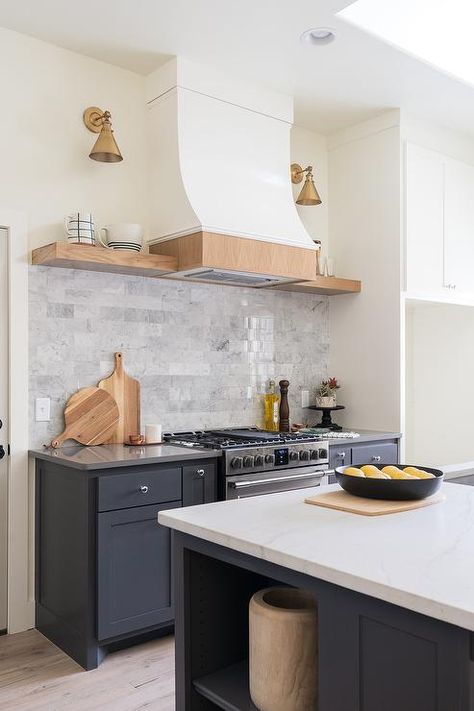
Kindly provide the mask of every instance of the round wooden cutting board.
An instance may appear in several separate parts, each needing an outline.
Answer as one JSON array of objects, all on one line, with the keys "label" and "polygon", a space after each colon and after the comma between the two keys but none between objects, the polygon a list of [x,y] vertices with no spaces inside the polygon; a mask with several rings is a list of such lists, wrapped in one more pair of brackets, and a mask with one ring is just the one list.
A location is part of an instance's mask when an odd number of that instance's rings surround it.
[{"label": "round wooden cutting board", "polygon": [[116,401],[108,392],[97,387],[87,387],[79,390],[69,398],[64,411],[65,430],[50,443],[53,448],[57,448],[66,440],[73,439],[84,445],[96,445],[105,443],[109,438],[116,428],[119,420],[119,411]]}]

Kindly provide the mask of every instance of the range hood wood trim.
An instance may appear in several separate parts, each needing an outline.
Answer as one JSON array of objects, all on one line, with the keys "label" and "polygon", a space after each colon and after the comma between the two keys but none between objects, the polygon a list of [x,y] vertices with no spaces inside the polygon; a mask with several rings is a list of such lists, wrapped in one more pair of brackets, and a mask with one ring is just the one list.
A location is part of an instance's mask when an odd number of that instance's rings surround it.
[{"label": "range hood wood trim", "polygon": [[177,259],[169,255],[155,254],[151,255],[103,248],[90,245],[72,244],[65,242],[55,242],[36,249],[32,253],[32,264],[65,268],[71,268],[92,271],[126,274],[153,277],[158,277],[176,270],[177,264]]},{"label": "range hood wood trim", "polygon": [[311,280],[316,272],[316,250],[223,234],[200,231],[196,233],[153,244],[149,248],[151,254],[159,253],[177,258],[178,266],[176,275],[169,275],[179,279],[179,272],[204,267],[283,277],[299,282]]},{"label": "range hood wood trim", "polygon": [[310,281],[299,282],[287,284],[276,285],[268,288],[292,292],[296,292],[312,294],[329,295],[336,295],[360,293],[362,288],[361,281],[335,277],[330,277],[318,276]]}]

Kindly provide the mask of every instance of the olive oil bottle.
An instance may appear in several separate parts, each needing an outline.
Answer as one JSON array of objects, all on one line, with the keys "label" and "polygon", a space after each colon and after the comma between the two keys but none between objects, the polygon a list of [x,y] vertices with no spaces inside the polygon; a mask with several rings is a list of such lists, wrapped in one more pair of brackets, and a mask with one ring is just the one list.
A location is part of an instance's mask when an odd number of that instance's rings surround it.
[{"label": "olive oil bottle", "polygon": [[264,396],[264,429],[270,431],[279,431],[279,397],[275,391],[275,381],[270,379],[267,390]]}]

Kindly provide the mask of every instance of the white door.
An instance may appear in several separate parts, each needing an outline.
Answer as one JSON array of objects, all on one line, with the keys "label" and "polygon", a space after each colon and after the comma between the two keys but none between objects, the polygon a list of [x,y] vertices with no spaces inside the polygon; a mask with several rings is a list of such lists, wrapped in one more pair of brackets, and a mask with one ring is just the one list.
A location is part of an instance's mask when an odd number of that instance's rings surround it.
[{"label": "white door", "polygon": [[436,292],[443,291],[443,228],[444,176],[444,157],[440,154],[413,144],[408,143],[406,151],[406,290],[412,292]]},{"label": "white door", "polygon": [[445,282],[455,288],[454,293],[474,293],[474,167],[461,162],[448,159],[446,163],[445,186],[445,225],[444,268]]},{"label": "white door", "polygon": [[8,528],[7,515],[8,479],[7,474],[8,458],[5,454],[8,446],[8,423],[7,419],[8,407],[8,344],[7,340],[8,328],[8,302],[7,279],[7,230],[0,228],[0,419],[2,423],[0,430],[0,571],[0,631],[6,629],[7,625],[7,542]]}]

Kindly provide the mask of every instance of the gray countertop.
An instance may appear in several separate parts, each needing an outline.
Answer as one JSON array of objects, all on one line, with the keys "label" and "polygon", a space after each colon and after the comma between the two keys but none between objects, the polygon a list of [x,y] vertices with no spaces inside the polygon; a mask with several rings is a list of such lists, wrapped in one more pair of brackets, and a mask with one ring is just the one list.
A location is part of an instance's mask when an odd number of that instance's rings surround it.
[{"label": "gray countertop", "polygon": [[192,449],[182,446],[166,444],[160,445],[134,446],[128,446],[120,444],[89,446],[75,445],[62,447],[57,449],[47,448],[39,450],[30,450],[30,456],[65,466],[88,471],[126,466],[191,461],[201,459],[210,459],[220,456],[221,451],[210,449]]},{"label": "gray countertop", "polygon": [[[203,459],[212,459],[221,455],[221,450],[190,448],[183,446],[167,444],[160,445],[138,446],[134,447],[120,444],[88,446],[77,445],[65,446],[57,449],[47,448],[35,450],[30,450],[29,454],[33,457],[78,469],[90,471],[125,466],[149,464],[155,464]],[[348,445],[381,440],[399,438],[401,433],[367,430],[353,429],[362,436],[352,439],[337,438],[332,440],[328,434],[329,445]],[[344,430],[351,431],[350,427]]]}]

